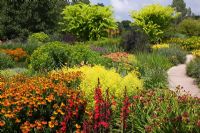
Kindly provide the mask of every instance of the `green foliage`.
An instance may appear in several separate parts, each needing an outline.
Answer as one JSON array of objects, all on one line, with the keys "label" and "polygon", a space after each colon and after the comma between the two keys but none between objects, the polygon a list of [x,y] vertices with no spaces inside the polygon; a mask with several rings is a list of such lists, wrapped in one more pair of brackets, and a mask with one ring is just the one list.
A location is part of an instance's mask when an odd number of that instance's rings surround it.
[{"label": "green foliage", "polygon": [[116,24],[114,19],[112,15],[112,12],[109,7],[105,7],[94,5],[89,5],[81,3],[74,5],[66,6],[62,13],[63,17],[63,21],[60,23],[62,28],[62,31],[71,33],[78,37],[82,40],[97,40],[103,37],[107,36],[107,34],[106,30],[108,29],[112,29],[116,28]]},{"label": "green foliage", "polygon": [[164,56],[169,59],[170,62],[174,65],[186,63],[185,62],[187,52],[178,47],[169,46],[171,47],[168,48],[158,49],[153,52],[155,52],[160,55]]},{"label": "green foliage", "polygon": [[178,13],[175,12],[173,8],[169,6],[165,7],[158,4],[154,4],[156,5],[150,5],[143,8],[139,11],[133,11],[131,14],[131,15],[134,20],[134,25],[136,25],[142,28],[149,37],[151,42],[157,42],[162,39],[164,32],[164,30],[168,28],[168,27],[172,21],[172,20],[178,16]]},{"label": "green foliage", "polygon": [[59,68],[66,64],[70,57],[69,58],[70,47],[68,47],[61,43],[57,42],[54,42],[50,43],[40,47],[36,50],[35,50],[31,56],[30,60],[30,64],[31,68],[37,71],[49,71],[53,69]]},{"label": "green foliage", "polygon": [[12,58],[8,55],[4,53],[1,53],[0,51],[0,69],[10,68],[14,67],[15,63]]},{"label": "green foliage", "polygon": [[[129,116],[127,122],[127,131],[141,133],[151,132],[154,133],[170,133],[174,132],[181,133],[186,133],[190,132],[197,133],[200,131],[198,124],[199,122],[199,118],[198,116],[200,112],[199,111],[200,107],[198,103],[199,99],[196,99],[186,95],[182,96],[178,93],[178,97],[177,94],[169,90],[158,89],[154,91],[150,90],[147,91],[145,90],[138,94],[130,98],[130,103],[134,105],[130,107],[130,111]],[[117,110],[116,108],[115,111]]]},{"label": "green foliage", "polygon": [[184,19],[178,26],[178,31],[181,33],[185,34],[189,36],[200,36],[200,20],[196,20],[191,18],[186,18],[188,19]]},{"label": "green foliage", "polygon": [[199,86],[200,86],[200,68],[199,70],[200,66],[200,58],[196,58],[196,59],[190,62],[187,66],[187,74],[192,77],[195,78],[196,78],[196,80]]},{"label": "green foliage", "polygon": [[144,81],[144,87],[147,89],[166,88],[168,83],[167,80],[167,72],[166,74],[167,69],[169,69],[172,65],[166,57],[155,53],[149,54],[151,53],[140,53],[136,55],[137,61],[136,67],[138,67],[140,74],[141,72],[141,77]]},{"label": "green foliage", "polygon": [[56,30],[57,30],[58,21],[61,17],[60,13],[63,8],[64,7],[66,2],[62,0],[37,0],[31,1],[27,0],[23,1],[3,0],[1,0],[0,17],[0,27],[2,27],[2,34],[0,37],[2,39],[11,39],[19,37],[25,39],[28,35],[28,34],[34,32],[32,33],[43,31],[48,32],[52,32]]},{"label": "green foliage", "polygon": [[33,43],[33,42],[37,42],[40,43],[38,42],[44,43],[49,41],[50,39],[50,37],[46,34],[43,32],[37,32],[39,33],[34,33],[30,35],[29,34],[28,41],[28,42]]},{"label": "green foliage", "polygon": [[58,69],[62,67],[62,66],[66,66],[71,67],[76,65],[85,64],[92,64],[90,65],[96,64],[100,64],[108,66],[111,66],[111,61],[112,60],[101,57],[98,53],[91,50],[90,48],[83,45],[78,45],[72,46],[68,44],[63,44],[59,42],[52,42],[40,47],[36,50],[34,52],[31,56],[30,60],[30,64],[31,68],[37,71],[49,71],[54,69]]}]

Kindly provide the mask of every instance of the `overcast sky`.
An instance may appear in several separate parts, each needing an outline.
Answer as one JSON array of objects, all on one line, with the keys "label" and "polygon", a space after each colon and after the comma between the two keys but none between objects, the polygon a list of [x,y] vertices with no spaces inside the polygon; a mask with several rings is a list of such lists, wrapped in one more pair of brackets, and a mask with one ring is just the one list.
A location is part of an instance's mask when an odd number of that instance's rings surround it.
[{"label": "overcast sky", "polygon": [[[98,3],[104,3],[104,5],[110,5],[112,6],[115,13],[115,16],[117,20],[123,20],[128,19],[130,20],[129,12],[132,10],[136,10],[140,9],[146,5],[159,3],[163,5],[170,5],[172,2],[172,0],[90,0],[91,2],[95,4]],[[200,15],[200,0],[185,0],[186,5],[191,8],[193,13]]]}]

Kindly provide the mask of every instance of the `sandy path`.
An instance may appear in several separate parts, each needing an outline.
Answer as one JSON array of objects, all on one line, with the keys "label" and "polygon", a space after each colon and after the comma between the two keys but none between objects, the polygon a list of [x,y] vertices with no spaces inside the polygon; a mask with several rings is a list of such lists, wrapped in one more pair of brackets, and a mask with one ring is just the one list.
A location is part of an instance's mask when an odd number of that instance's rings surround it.
[{"label": "sandy path", "polygon": [[175,66],[169,69],[167,73],[168,73],[168,77],[169,87],[171,90],[175,90],[175,89],[179,84],[182,88],[183,87],[182,93],[188,92],[190,94],[194,97],[199,97],[200,99],[200,90],[196,84],[195,85],[195,80],[192,78],[187,76],[186,73],[186,65],[188,63],[194,58],[192,55],[187,55],[186,58],[186,64],[182,64],[181,64],[177,66]]}]

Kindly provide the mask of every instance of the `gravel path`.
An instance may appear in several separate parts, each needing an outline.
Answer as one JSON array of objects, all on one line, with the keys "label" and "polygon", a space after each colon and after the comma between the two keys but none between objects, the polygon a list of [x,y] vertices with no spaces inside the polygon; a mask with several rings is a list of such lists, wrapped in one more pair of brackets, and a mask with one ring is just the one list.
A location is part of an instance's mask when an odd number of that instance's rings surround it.
[{"label": "gravel path", "polygon": [[191,55],[187,55],[186,58],[186,62],[185,64],[181,64],[177,66],[175,66],[169,69],[167,73],[168,73],[168,77],[169,87],[171,90],[175,90],[178,85],[179,87],[179,85],[184,88],[182,89],[181,93],[188,93],[192,95],[194,97],[199,97],[200,99],[200,90],[196,84],[195,85],[195,80],[192,78],[187,76],[186,73],[186,64],[190,62],[194,57]]}]

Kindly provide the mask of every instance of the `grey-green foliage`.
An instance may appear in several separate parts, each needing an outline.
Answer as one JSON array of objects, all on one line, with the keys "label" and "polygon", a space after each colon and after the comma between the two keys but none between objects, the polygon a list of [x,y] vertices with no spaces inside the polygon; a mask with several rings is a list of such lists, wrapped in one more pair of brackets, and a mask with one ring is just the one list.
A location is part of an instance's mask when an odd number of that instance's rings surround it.
[{"label": "grey-green foliage", "polygon": [[150,89],[163,88],[167,87],[167,72],[166,74],[167,69],[169,69],[172,65],[166,57],[158,54],[156,53],[140,53],[136,55],[136,57],[138,61],[136,65],[136,68],[137,66],[140,73],[141,73],[141,77],[144,81],[144,86],[146,89]]},{"label": "grey-green foliage", "polygon": [[169,59],[170,62],[174,65],[186,63],[185,62],[187,52],[183,50],[177,46],[175,47],[174,47],[159,49],[155,50],[154,52],[160,55],[164,56]]},{"label": "grey-green foliage", "polygon": [[196,58],[196,59],[190,62],[187,66],[187,74],[192,77],[195,78],[196,78],[196,80],[199,86],[200,86],[200,68],[199,70],[200,66],[200,58]]},{"label": "grey-green foliage", "polygon": [[12,58],[8,55],[4,53],[1,53],[0,51],[0,69],[3,69],[10,68],[14,67],[15,63]]},{"label": "grey-green foliage", "polygon": [[61,27],[63,32],[70,33],[76,36],[80,39],[85,41],[90,40],[97,40],[103,37],[107,36],[107,29],[114,29],[116,28],[116,24],[114,19],[113,14],[110,8],[109,7],[105,7],[94,5],[89,5],[81,3],[73,5],[67,6],[66,6],[62,12],[63,18],[62,22],[60,22]]}]

